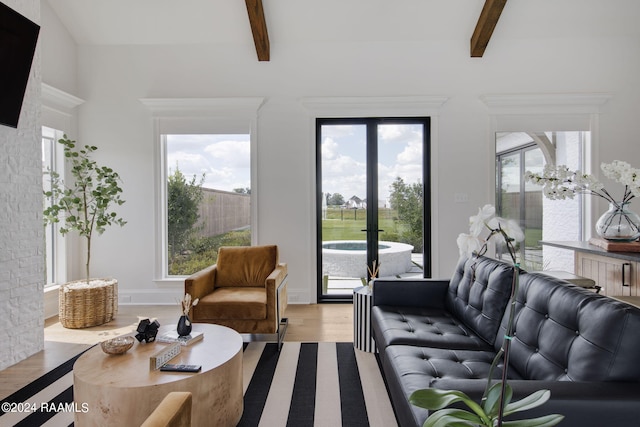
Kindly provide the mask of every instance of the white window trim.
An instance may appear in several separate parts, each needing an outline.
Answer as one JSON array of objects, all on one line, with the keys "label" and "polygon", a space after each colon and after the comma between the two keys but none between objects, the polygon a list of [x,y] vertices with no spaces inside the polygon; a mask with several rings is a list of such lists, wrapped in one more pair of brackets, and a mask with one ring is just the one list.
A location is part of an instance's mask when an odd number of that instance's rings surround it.
[{"label": "white window trim", "polygon": [[166,162],[166,145],[160,143],[163,134],[198,133],[223,134],[240,133],[250,134],[251,160],[251,214],[252,244],[254,244],[258,234],[257,202],[259,192],[257,174],[257,128],[258,112],[265,99],[261,97],[233,97],[229,98],[144,98],[139,101],[150,110],[153,121],[154,133],[153,143],[154,151],[154,193],[155,205],[154,226],[155,230],[154,273],[154,281],[159,284],[173,285],[177,283],[183,284],[184,279],[168,276],[166,261],[166,232],[167,222],[165,205],[166,197],[166,186],[162,184],[167,181]]},{"label": "white window trim", "polygon": [[[76,123],[77,107],[83,104],[84,100],[45,83],[41,83],[41,100],[42,104],[41,125],[62,131],[68,135],[76,134]],[[55,248],[56,254],[56,280],[58,285],[47,286],[44,290],[44,319],[58,315],[58,291],[59,285],[67,281],[70,266],[67,261],[71,258],[69,254],[70,248],[67,244],[69,238],[56,234]],[[59,164],[62,169],[58,172],[64,174],[64,159],[62,150],[56,150],[56,155],[61,157]]]},{"label": "white window trim", "polygon": [[[496,151],[495,142],[495,136],[497,132],[508,132],[523,131],[527,132],[544,131],[589,131],[591,135],[591,148],[585,151],[584,156],[587,173],[599,170],[599,115],[612,96],[606,93],[584,93],[582,94],[492,94],[480,96],[480,100],[487,106],[490,120],[488,139],[490,158],[486,160],[491,164],[495,164]],[[592,202],[591,198],[585,198],[583,236],[590,236],[592,232],[588,224],[594,224],[598,214],[596,203]],[[493,172],[489,177],[487,187],[495,206],[495,168],[492,168]]]}]

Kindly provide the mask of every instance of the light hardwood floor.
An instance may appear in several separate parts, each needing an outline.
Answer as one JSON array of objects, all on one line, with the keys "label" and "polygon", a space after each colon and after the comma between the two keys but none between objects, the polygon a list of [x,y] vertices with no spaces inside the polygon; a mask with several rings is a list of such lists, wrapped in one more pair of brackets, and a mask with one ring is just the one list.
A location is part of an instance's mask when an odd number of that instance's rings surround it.
[{"label": "light hardwood floor", "polygon": [[[44,331],[45,338],[44,349],[21,362],[0,371],[0,399],[5,398],[25,385],[69,359],[90,346],[104,340],[134,331],[142,318],[157,318],[161,325],[175,324],[180,313],[177,306],[128,306],[120,306],[116,319],[104,325],[82,329],[67,329],[61,326],[56,317],[46,320]],[[315,342],[353,342],[353,304],[324,304],[302,305],[288,305],[285,315],[290,323],[284,341]]]}]

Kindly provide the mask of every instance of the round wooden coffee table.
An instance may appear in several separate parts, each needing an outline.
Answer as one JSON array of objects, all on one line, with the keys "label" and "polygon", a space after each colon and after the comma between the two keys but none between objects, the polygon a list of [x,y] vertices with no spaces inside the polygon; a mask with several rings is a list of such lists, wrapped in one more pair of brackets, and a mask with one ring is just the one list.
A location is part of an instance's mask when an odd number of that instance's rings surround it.
[{"label": "round wooden coffee table", "polygon": [[[75,414],[76,427],[95,426],[139,426],[170,391],[190,391],[193,395],[192,426],[236,426],[241,417],[243,409],[242,358],[242,338],[236,331],[219,325],[193,324],[193,331],[203,331],[204,339],[182,348],[182,352],[168,363],[175,364],[193,364],[202,366],[201,372],[195,373],[165,372],[150,369],[150,357],[168,345],[156,342],[146,344],[136,342],[128,352],[122,355],[109,355],[103,352],[99,345],[89,350],[77,359],[73,367],[74,385],[74,400],[78,409]],[[170,329],[161,327],[158,336]]]}]

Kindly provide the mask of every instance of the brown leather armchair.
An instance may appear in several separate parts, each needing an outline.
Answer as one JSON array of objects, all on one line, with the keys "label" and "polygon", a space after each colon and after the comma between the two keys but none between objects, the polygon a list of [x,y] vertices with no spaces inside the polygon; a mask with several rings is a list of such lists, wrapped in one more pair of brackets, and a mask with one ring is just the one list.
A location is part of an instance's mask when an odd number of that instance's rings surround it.
[{"label": "brown leather armchair", "polygon": [[191,309],[190,317],[193,322],[220,324],[231,328],[244,335],[247,340],[274,339],[280,344],[286,331],[287,319],[282,317],[287,305],[287,264],[279,262],[278,247],[274,245],[257,246],[223,247],[219,248],[217,263],[192,275],[185,280],[185,293],[190,293],[193,299],[199,298],[198,304]]}]

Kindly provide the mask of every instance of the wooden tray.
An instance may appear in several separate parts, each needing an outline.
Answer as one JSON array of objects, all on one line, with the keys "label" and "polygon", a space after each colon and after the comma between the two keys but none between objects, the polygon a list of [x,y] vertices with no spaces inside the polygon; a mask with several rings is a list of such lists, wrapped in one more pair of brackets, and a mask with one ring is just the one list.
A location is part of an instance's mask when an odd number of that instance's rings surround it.
[{"label": "wooden tray", "polygon": [[608,241],[604,239],[600,238],[590,238],[589,241],[590,244],[597,246],[607,251],[614,252],[640,252],[640,241],[628,242],[622,242]]}]

